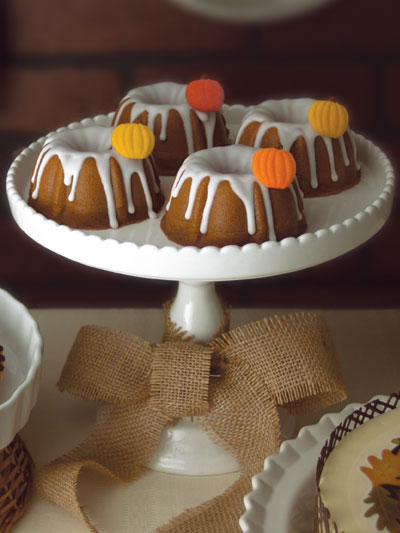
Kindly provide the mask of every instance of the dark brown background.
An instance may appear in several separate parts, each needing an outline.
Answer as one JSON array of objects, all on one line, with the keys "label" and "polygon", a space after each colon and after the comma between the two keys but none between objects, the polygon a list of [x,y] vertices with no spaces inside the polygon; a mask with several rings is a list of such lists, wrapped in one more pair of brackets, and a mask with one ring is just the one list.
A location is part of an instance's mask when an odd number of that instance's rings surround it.
[{"label": "dark brown background", "polygon": [[[73,121],[113,110],[121,97],[135,85],[168,80],[187,82],[205,73],[222,81],[228,103],[254,103],[270,97],[297,96],[328,97],[334,95],[347,105],[351,113],[351,126],[373,140],[386,151],[397,170],[400,163],[400,75],[399,0],[338,0],[319,10],[291,20],[257,25],[222,22],[198,16],[162,0],[2,0],[1,8],[0,161],[3,182],[0,204],[0,236],[1,242],[0,285],[31,306],[158,306],[175,292],[175,283],[131,278],[84,267],[57,256],[30,241],[12,221],[5,194],[5,176],[14,152],[42,134]],[[251,306],[398,307],[400,303],[399,198],[397,194],[391,219],[377,236],[357,250],[329,263],[297,273],[268,279],[219,283],[219,291],[231,304]]]}]

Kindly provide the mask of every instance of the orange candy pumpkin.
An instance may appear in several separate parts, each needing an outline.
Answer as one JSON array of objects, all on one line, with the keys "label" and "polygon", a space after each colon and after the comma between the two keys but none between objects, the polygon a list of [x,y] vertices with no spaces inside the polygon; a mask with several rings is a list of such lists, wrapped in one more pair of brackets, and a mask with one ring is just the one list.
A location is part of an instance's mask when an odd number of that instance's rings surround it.
[{"label": "orange candy pumpkin", "polygon": [[186,100],[191,107],[202,112],[217,112],[221,107],[224,101],[224,90],[219,82],[211,79],[199,79],[201,80],[196,80],[189,83],[186,88]]},{"label": "orange candy pumpkin", "polygon": [[294,158],[291,153],[279,148],[264,148],[255,152],[252,159],[252,170],[254,174],[261,183],[269,188],[284,189],[290,186],[294,179],[296,171],[296,164]]}]

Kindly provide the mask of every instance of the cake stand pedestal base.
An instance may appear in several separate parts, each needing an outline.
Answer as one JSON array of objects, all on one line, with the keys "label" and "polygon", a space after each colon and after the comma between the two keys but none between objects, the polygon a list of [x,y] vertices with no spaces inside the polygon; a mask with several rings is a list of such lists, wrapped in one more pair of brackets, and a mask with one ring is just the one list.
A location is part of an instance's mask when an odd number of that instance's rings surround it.
[{"label": "cake stand pedestal base", "polygon": [[188,417],[178,420],[175,424],[166,426],[162,432],[158,448],[149,465],[152,470],[174,474],[195,475],[212,475],[236,472],[240,471],[240,466],[234,458],[222,447],[212,442],[208,435],[201,427],[199,422]]},{"label": "cake stand pedestal base", "polygon": [[[185,417],[172,424],[167,425],[163,430],[158,448],[156,452],[148,466],[153,470],[175,474],[196,475],[210,475],[232,473],[240,470],[240,466],[230,453],[212,441],[196,419]],[[199,342],[209,342],[218,330],[224,318],[224,309],[216,292],[215,282],[180,281],[176,297],[171,306],[170,317],[175,324]],[[282,434],[288,438],[293,435],[295,424],[295,417],[290,417],[280,412],[282,429]]]},{"label": "cake stand pedestal base", "polygon": [[[236,472],[240,470],[239,464],[229,453],[220,446],[213,443],[198,421],[189,417],[185,417],[172,424],[167,425],[163,430],[157,451],[148,466],[155,471],[189,475],[210,475]],[[207,342],[211,340],[219,328],[224,318],[224,309],[217,295],[215,282],[179,281],[177,294],[171,306],[170,319],[197,342]]]}]

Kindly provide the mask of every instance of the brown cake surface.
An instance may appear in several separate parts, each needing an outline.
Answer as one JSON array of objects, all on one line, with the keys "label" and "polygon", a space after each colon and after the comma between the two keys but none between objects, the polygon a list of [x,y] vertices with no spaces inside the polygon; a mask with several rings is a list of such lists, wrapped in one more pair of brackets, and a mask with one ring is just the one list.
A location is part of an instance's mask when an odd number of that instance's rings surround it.
[{"label": "brown cake surface", "polygon": [[161,228],[169,239],[181,245],[202,247],[207,246],[221,247],[232,244],[241,246],[250,243],[260,244],[269,240],[279,240],[291,236],[297,237],[306,230],[302,198],[296,182],[284,189],[269,188],[261,184],[252,172],[251,162],[256,150],[248,146],[233,145],[225,147],[219,147],[197,152],[188,157],[179,171],[171,189],[165,212],[161,221]]},{"label": "brown cake surface", "polygon": [[307,98],[299,99],[270,100],[250,109],[243,120],[236,139],[236,143],[259,147],[271,147],[280,145],[286,150],[291,152],[295,159],[297,167],[297,176],[300,187],[306,197],[314,197],[335,194],[352,187],[359,182],[361,173],[357,155],[356,145],[353,132],[349,128],[337,138],[329,137],[320,135],[311,125],[308,118],[309,108],[317,101]]},{"label": "brown cake surface", "polygon": [[187,155],[196,151],[214,146],[222,146],[230,144],[229,134],[225,124],[225,119],[220,111],[212,112],[201,112],[191,107],[185,98],[186,85],[169,82],[164,82],[133,89],[121,100],[113,118],[113,125],[131,122],[138,122],[148,125],[154,133],[156,140],[154,152],[155,161],[160,175],[175,175]]},{"label": "brown cake surface", "polygon": [[33,172],[28,201],[29,205],[46,217],[73,228],[90,229],[102,229],[113,228],[155,217],[162,206],[164,201],[156,168],[151,156],[144,159],[127,159],[116,152],[111,145],[111,136],[113,128],[97,126],[72,129],[67,129],[49,136],[38,156]]}]

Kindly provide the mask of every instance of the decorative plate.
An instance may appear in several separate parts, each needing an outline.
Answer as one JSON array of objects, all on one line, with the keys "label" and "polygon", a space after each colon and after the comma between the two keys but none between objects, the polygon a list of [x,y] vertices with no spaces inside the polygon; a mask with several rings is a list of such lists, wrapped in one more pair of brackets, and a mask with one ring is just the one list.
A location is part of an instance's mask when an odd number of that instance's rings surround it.
[{"label": "decorative plate", "polygon": [[[364,405],[360,403],[353,403],[345,407],[341,412],[324,415],[318,423],[301,429],[297,438],[283,442],[279,453],[268,457],[265,462],[263,471],[255,476],[252,481],[253,489],[244,499],[246,511],[240,519],[240,525],[244,533],[312,533],[316,491],[315,476],[317,461],[324,443],[336,426],[352,412]],[[374,398],[387,399],[387,396],[378,396]]]}]

